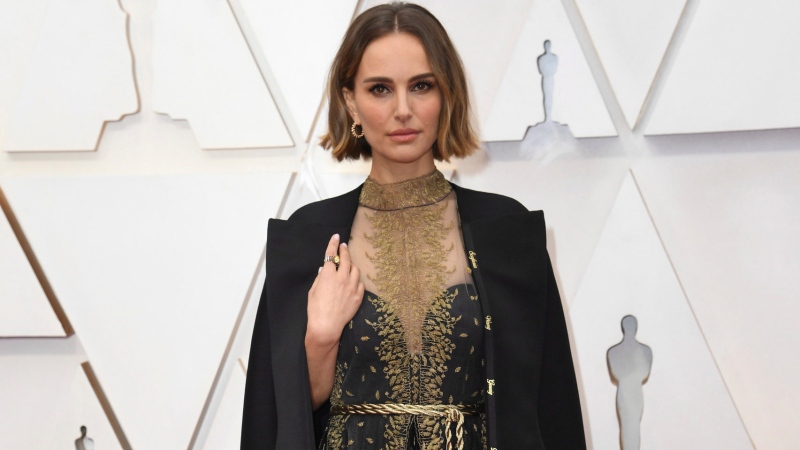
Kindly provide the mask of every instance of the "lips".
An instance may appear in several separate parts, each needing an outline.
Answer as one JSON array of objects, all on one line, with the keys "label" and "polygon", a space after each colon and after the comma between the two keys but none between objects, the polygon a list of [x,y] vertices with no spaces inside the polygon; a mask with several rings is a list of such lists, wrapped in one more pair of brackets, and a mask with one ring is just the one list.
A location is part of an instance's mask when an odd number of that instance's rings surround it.
[{"label": "lips", "polygon": [[389,135],[392,140],[399,142],[407,142],[415,139],[419,134],[419,130],[408,128],[404,129],[400,129],[392,131]]}]

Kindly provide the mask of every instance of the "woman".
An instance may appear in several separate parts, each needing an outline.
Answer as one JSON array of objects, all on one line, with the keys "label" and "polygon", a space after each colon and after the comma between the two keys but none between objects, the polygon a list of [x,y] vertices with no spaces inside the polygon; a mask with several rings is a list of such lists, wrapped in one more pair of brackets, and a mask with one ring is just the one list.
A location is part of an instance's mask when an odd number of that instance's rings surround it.
[{"label": "woman", "polygon": [[267,245],[267,276],[253,335],[244,409],[242,448],[339,448],[585,449],[579,402],[564,318],[545,245],[545,230],[542,212],[530,212],[510,198],[462,189],[445,181],[433,161],[469,155],[479,144],[471,125],[466,82],[460,60],[442,25],[426,10],[416,5],[395,3],[372,8],[353,20],[333,64],[329,82],[329,131],[321,142],[338,158],[372,158],[371,175],[361,187],[345,195],[302,207],[287,221],[271,220]]}]

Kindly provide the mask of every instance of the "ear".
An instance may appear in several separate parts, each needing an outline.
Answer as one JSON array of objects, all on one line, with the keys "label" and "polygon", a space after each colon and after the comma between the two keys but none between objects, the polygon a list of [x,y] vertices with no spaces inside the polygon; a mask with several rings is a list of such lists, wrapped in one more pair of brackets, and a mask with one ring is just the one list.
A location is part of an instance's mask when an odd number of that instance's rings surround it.
[{"label": "ear", "polygon": [[352,119],[356,123],[360,123],[360,121],[356,106],[353,92],[346,88],[343,88],[342,91],[348,111]]}]

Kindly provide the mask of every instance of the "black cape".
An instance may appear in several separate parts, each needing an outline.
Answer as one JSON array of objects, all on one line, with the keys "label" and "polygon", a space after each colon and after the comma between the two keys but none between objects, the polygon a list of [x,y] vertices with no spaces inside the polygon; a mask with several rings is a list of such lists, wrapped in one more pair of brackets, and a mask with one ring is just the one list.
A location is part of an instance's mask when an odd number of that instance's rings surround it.
[{"label": "black cape", "polygon": [[[546,248],[544,215],[541,211],[530,212],[518,202],[508,197],[465,189],[454,185],[466,250],[471,257],[470,267],[489,329],[485,330],[486,388],[485,400],[489,448],[497,450],[528,449],[548,449],[580,450],[586,448],[579,398],[563,311]],[[314,449],[327,423],[329,403],[312,412],[304,342],[307,319],[307,294],[322,262],[323,253],[331,236],[337,232],[346,243],[358,206],[360,187],[344,195],[303,206],[287,220],[270,219],[267,240],[266,277],[254,328],[245,390],[241,450],[270,449]]]}]

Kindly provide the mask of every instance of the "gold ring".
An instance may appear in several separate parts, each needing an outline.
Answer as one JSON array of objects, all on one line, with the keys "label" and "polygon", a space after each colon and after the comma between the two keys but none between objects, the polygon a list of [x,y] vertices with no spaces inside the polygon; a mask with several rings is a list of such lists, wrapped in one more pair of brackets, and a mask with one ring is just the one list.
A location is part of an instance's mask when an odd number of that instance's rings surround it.
[{"label": "gold ring", "polygon": [[340,261],[340,257],[337,255],[333,256],[325,256],[323,262],[323,263],[328,262],[332,262],[337,266],[338,266]]}]

